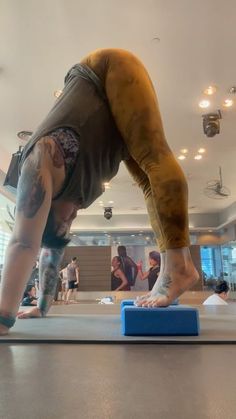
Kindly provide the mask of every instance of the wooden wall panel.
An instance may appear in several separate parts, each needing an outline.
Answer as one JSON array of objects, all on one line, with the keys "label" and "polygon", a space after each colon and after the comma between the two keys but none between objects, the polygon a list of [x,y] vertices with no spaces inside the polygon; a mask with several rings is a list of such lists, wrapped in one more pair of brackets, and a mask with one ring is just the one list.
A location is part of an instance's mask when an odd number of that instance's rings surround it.
[{"label": "wooden wall panel", "polygon": [[79,264],[80,270],[80,280],[79,291],[97,291],[110,290],[111,272],[111,246],[72,246],[66,248],[63,263],[69,263],[72,257],[78,257]]}]

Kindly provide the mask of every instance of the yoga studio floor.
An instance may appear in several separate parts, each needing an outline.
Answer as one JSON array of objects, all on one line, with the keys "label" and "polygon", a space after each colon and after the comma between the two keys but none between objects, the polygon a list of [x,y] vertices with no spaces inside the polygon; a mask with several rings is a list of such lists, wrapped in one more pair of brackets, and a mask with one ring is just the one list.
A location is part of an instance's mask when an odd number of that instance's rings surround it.
[{"label": "yoga studio floor", "polygon": [[9,336],[0,338],[0,419],[77,419],[144,419],[236,419],[236,369],[235,365],[236,351],[236,303],[230,303],[228,307],[207,308],[199,306],[200,311],[201,333],[200,337],[152,338],[122,337],[120,333],[119,305],[99,305],[94,302],[53,306],[48,319],[19,320]]}]

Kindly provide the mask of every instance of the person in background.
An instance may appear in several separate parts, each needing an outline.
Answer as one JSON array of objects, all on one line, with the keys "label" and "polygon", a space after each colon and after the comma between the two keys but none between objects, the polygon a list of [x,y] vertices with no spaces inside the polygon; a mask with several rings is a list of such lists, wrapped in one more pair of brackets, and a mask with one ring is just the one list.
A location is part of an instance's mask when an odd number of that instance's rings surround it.
[{"label": "person in background", "polygon": [[156,251],[151,251],[149,254],[149,260],[150,268],[148,271],[144,272],[142,270],[142,261],[139,262],[138,265],[139,270],[141,279],[144,280],[148,279],[149,289],[149,291],[151,291],[158,277],[160,270],[160,254]]},{"label": "person in background", "polygon": [[31,274],[28,281],[27,285],[35,285],[35,283],[39,278],[39,264],[38,260],[36,260],[33,267]]},{"label": "person in background", "polygon": [[130,287],[127,279],[122,267],[122,263],[121,258],[122,257],[116,256],[112,258],[112,264],[111,283],[111,290],[114,291],[129,291]]},{"label": "person in background", "polygon": [[64,301],[62,300],[66,301],[68,289],[67,269],[67,264],[63,269],[62,268],[60,272],[61,284],[61,300]]},{"label": "person in background", "polygon": [[71,261],[67,266],[67,273],[68,287],[68,291],[66,301],[69,302],[70,298],[72,293],[76,293],[78,286],[80,278],[79,277],[79,269],[77,257],[73,257]]},{"label": "person in background", "polygon": [[125,275],[128,281],[129,286],[134,286],[138,271],[138,268],[136,264],[127,254],[126,247],[124,246],[118,246],[117,251],[121,261],[121,265]]},{"label": "person in background", "polygon": [[206,299],[203,303],[203,305],[227,305],[229,304],[225,301],[228,299],[229,293],[229,287],[228,283],[224,280],[222,280],[216,285],[214,294],[213,294]]},{"label": "person in background", "polygon": [[32,285],[28,285],[24,293],[23,300],[22,298],[21,306],[35,306],[37,305],[36,290],[34,286]]},{"label": "person in background", "polygon": [[36,278],[35,280],[35,284],[34,284],[36,291],[36,297],[38,297],[40,292],[39,289],[39,278]]}]

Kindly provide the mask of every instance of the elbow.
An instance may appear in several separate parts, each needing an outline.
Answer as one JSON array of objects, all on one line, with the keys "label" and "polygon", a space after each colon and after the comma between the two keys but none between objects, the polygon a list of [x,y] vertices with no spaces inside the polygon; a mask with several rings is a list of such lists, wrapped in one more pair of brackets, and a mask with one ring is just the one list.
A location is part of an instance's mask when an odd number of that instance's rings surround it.
[{"label": "elbow", "polygon": [[9,244],[10,247],[22,250],[26,250],[34,252],[34,251],[38,252],[40,246],[38,244],[31,242],[33,241],[17,238],[13,236],[10,241]]}]

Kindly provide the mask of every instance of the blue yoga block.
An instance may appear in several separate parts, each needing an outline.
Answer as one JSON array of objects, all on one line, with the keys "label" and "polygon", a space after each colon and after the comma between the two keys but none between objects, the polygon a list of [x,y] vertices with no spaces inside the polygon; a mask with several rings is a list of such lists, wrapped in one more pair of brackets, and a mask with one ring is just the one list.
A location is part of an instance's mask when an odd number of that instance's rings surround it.
[{"label": "blue yoga block", "polygon": [[128,336],[194,336],[199,335],[200,328],[199,327],[199,317],[198,310],[194,308],[182,306],[174,306],[153,308],[139,307],[128,305],[124,305],[121,312],[122,334]]},{"label": "blue yoga block", "polygon": [[130,299],[125,299],[127,300],[122,300],[120,305],[121,309],[121,311],[123,307],[128,306],[134,306],[134,301],[136,300]]},{"label": "blue yoga block", "polygon": [[[134,306],[134,301],[136,300],[130,299],[125,299],[127,300],[122,300],[121,303],[121,311],[123,307],[126,306]],[[174,300],[171,304],[172,305],[177,305],[179,304],[179,300],[178,299]]]}]

